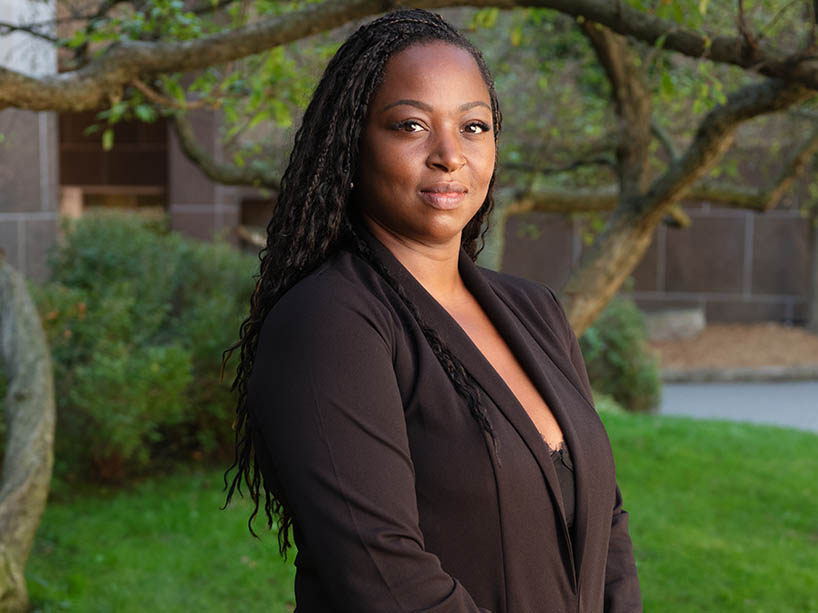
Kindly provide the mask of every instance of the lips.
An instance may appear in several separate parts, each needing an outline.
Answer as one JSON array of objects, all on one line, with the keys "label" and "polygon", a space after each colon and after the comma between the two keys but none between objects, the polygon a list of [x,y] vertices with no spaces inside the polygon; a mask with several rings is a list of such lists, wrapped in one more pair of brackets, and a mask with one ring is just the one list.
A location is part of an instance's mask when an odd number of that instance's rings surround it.
[{"label": "lips", "polygon": [[442,182],[422,187],[420,193],[423,200],[432,207],[442,210],[449,210],[458,207],[465,198],[468,189],[462,184],[455,182]]}]

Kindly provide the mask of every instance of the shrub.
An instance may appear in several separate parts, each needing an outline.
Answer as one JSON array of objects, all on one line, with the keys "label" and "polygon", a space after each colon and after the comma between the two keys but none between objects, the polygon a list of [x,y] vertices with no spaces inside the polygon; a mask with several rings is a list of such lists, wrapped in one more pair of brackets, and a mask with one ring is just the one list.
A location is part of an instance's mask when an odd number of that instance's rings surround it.
[{"label": "shrub", "polygon": [[580,344],[586,364],[590,381],[594,389],[610,396],[629,411],[649,411],[657,408],[661,394],[661,384],[657,360],[647,347],[647,336],[643,315],[630,299],[615,297],[593,324],[585,332],[580,339]]},{"label": "shrub", "polygon": [[625,413],[625,409],[610,395],[592,390],[594,403],[595,407],[599,413],[607,413],[620,414]]},{"label": "shrub", "polygon": [[53,356],[58,420],[55,469],[61,477],[115,479],[144,471],[157,461],[223,451],[229,448],[235,398],[228,392],[233,373],[227,372],[223,383],[219,381],[220,353],[236,339],[253,284],[254,259],[225,244],[198,242],[168,231],[165,222],[148,221],[135,215],[108,214],[87,216],[64,224],[65,237],[51,257],[51,282],[34,290]]}]

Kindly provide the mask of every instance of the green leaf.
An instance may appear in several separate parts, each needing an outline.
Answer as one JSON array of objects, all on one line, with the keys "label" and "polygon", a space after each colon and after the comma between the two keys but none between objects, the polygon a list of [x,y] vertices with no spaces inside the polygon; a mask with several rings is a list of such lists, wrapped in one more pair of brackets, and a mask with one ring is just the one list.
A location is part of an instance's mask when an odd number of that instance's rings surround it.
[{"label": "green leaf", "polygon": [[145,104],[138,104],[134,109],[134,113],[136,117],[144,122],[149,123],[153,123],[157,118],[157,114],[155,110],[152,106]]},{"label": "green leaf", "polygon": [[113,148],[114,138],[114,133],[112,128],[107,128],[102,135],[102,146],[105,151],[109,151]]},{"label": "green leaf", "polygon": [[661,93],[663,97],[670,98],[672,97],[675,90],[675,85],[671,75],[666,69],[662,74],[661,79]]},{"label": "green leaf", "polygon": [[655,48],[660,49],[662,49],[666,40],[668,33],[669,32],[664,32],[666,33],[661,34],[656,40],[654,44]]},{"label": "green leaf", "polygon": [[700,14],[703,16],[706,14],[709,3],[709,0],[699,0],[698,9]]},{"label": "green leaf", "polygon": [[671,6],[672,8],[673,19],[679,23],[684,23],[684,12],[679,2],[673,2]]},{"label": "green leaf", "polygon": [[522,37],[522,27],[519,23],[511,32],[510,41],[512,46],[516,47],[520,45]]}]

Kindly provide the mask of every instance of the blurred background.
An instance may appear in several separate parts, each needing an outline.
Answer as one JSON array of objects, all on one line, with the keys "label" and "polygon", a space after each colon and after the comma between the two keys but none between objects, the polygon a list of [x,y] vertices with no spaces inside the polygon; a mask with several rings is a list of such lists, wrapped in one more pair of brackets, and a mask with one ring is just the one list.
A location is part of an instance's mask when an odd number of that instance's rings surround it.
[{"label": "blurred background", "polygon": [[[3,476],[0,498],[0,610],[77,611],[292,611],[292,560],[279,559],[275,534],[256,521],[257,540],[246,529],[252,503],[244,498],[223,510],[223,472],[232,461],[235,355],[220,378],[223,352],[235,342],[248,308],[266,228],[301,113],[330,56],[358,25],[376,15],[376,3],[254,0],[0,0],[0,393],[6,418],[0,425]],[[492,71],[504,116],[494,211],[480,265],[546,283],[557,291],[580,341],[601,416],[612,439],[647,611],[818,612],[818,3],[813,0],[559,2],[523,1],[452,9],[443,2],[409,3],[438,10],[481,48]]]}]

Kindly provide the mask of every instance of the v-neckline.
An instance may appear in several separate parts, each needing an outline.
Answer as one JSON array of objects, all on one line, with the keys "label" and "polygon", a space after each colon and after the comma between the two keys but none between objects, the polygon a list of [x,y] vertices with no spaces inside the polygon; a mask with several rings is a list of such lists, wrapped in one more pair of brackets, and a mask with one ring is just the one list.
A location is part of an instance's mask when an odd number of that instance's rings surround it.
[{"label": "v-neckline", "polygon": [[565,436],[555,414],[536,385],[531,375],[513,350],[511,345],[494,323],[489,315],[464,281],[465,288],[475,302],[477,308],[481,310],[482,314],[497,336],[500,342],[526,378],[541,401],[545,409],[553,418],[557,425],[560,436],[560,440],[555,447],[548,443],[544,433],[540,430],[531,414],[502,373],[491,360],[468,330],[448,308],[439,301],[435,299],[443,310],[445,310],[458,326],[463,334],[470,340],[476,350],[490,366],[496,376],[506,387],[529,418],[550,452],[565,446]]},{"label": "v-neckline", "polygon": [[[578,570],[575,554],[582,555],[580,539],[573,540],[567,525],[564,503],[558,478],[548,447],[533,421],[503,379],[459,324],[403,265],[388,248],[366,229],[362,227],[361,234],[389,273],[396,279],[426,321],[458,357],[479,388],[491,398],[494,404],[516,431],[537,463],[561,518],[563,535],[569,549],[574,572]],[[555,362],[555,357],[548,352],[525,325],[510,304],[498,296],[465,251],[460,249],[458,268],[464,282],[500,335],[552,412],[562,431],[565,444],[570,446],[576,458],[581,456],[581,444],[568,414],[549,381],[549,376],[534,356],[528,342],[540,346],[547,360],[565,377],[566,366]],[[577,510],[585,503],[584,497],[577,498]],[[575,467],[580,470],[576,460]]]}]

